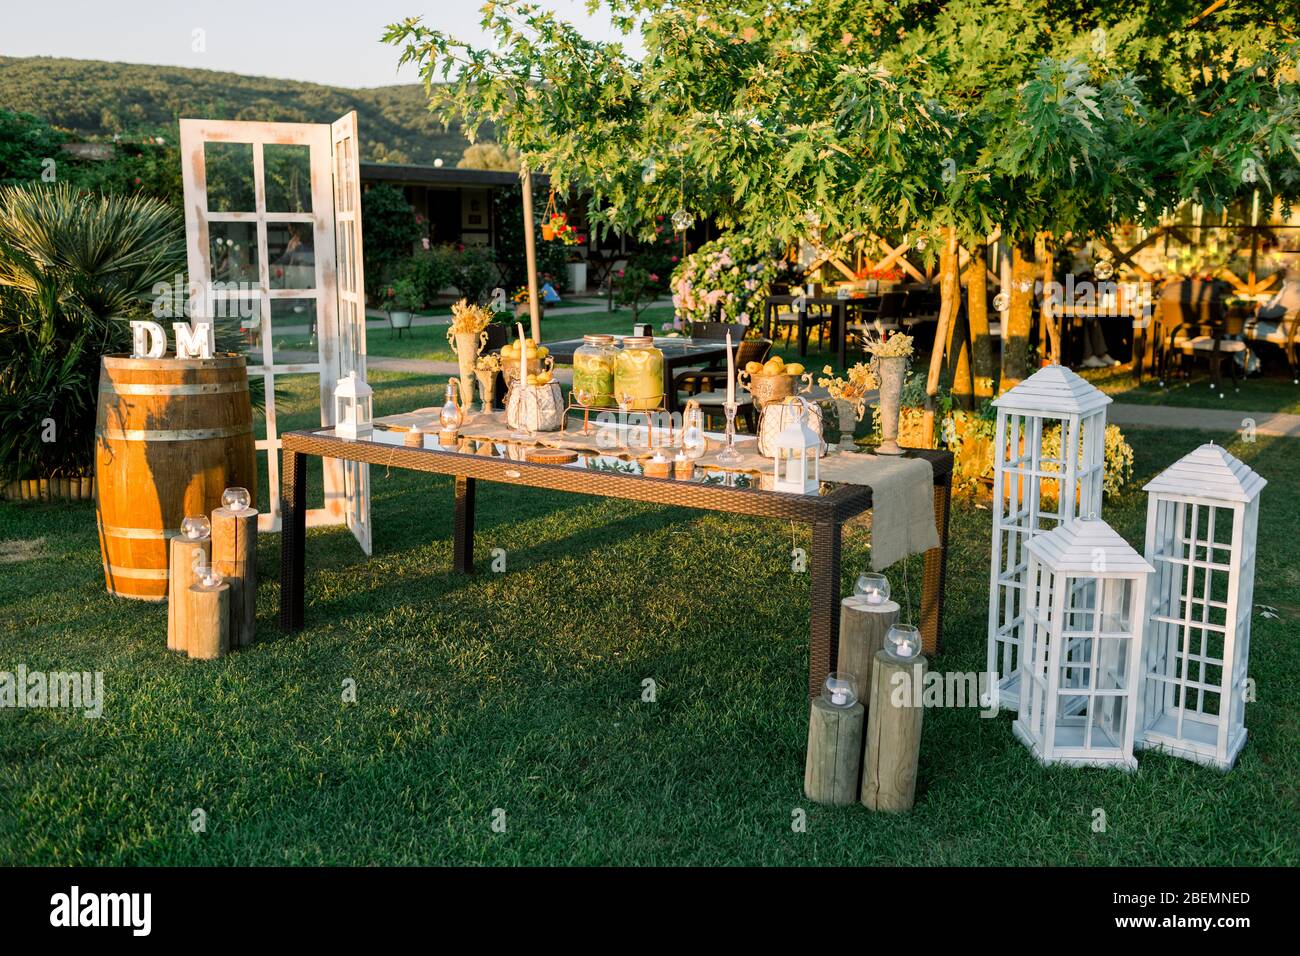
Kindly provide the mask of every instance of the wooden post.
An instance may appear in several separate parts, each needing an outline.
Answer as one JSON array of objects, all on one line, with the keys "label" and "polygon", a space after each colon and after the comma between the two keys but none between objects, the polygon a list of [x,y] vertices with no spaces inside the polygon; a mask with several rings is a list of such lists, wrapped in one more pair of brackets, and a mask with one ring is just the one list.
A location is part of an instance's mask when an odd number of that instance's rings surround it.
[{"label": "wooden post", "polygon": [[191,659],[208,660],[220,658],[230,651],[230,610],[231,586],[224,581],[211,589],[195,583],[189,590],[189,612],[191,625],[188,652]]},{"label": "wooden post", "polygon": [[1002,372],[1000,391],[1004,392],[1030,375],[1029,360],[1030,332],[1032,327],[1034,266],[1033,259],[1033,243],[1011,242],[1011,264],[1009,288],[1005,288],[1011,301],[1002,322]]},{"label": "wooden post", "polygon": [[941,301],[940,312],[927,378],[925,408],[923,424],[923,446],[929,448],[934,446],[935,399],[938,392],[944,356],[949,339],[949,331],[960,309],[960,289],[957,273],[957,246],[955,229],[948,227],[944,250],[941,256],[941,276],[940,281]]},{"label": "wooden post", "polygon": [[541,344],[539,296],[537,282],[535,224],[533,218],[533,204],[531,172],[526,162],[521,164],[522,193],[526,264],[528,286],[531,335],[536,343]]},{"label": "wooden post", "polygon": [[1040,345],[1048,348],[1050,363],[1059,364],[1061,357],[1061,331],[1058,326],[1058,318],[1053,311],[1051,285],[1054,280],[1054,257],[1049,236],[1044,235],[1042,244],[1043,278],[1043,297],[1041,307],[1041,320],[1046,333],[1046,337],[1040,337]]},{"label": "wooden post", "polygon": [[967,273],[967,311],[969,331],[972,342],[974,399],[977,406],[984,401],[993,397],[993,382],[997,371],[988,316],[986,246],[981,243],[972,254]]},{"label": "wooden post", "polygon": [[181,535],[170,539],[168,590],[168,613],[167,646],[169,650],[187,652],[189,647],[188,633],[190,628],[189,607],[189,588],[196,582],[195,565],[208,565],[211,560],[211,536],[193,539]]},{"label": "wooden post", "polygon": [[853,803],[857,796],[864,716],[862,703],[855,703],[850,707],[838,707],[819,697],[813,700],[810,713],[804,789],[807,797],[815,802],[844,807]]},{"label": "wooden post", "polygon": [[[860,800],[867,809],[889,812],[899,812],[911,809],[914,803],[923,711],[920,690],[927,661],[924,656],[900,660],[883,650],[876,655],[873,671],[865,758]],[[897,694],[907,706],[897,706],[894,699]]]},{"label": "wooden post", "polygon": [[870,700],[871,680],[875,655],[883,648],[885,635],[898,618],[900,609],[898,604],[891,600],[872,605],[866,602],[865,598],[859,596],[842,599],[841,604],[840,637],[836,670],[853,674],[855,689],[859,701],[868,704]]},{"label": "wooden post", "polygon": [[231,619],[229,630],[229,644],[232,649],[245,647],[253,642],[256,626],[256,539],[258,510],[250,508],[243,514],[224,508],[218,508],[212,512],[212,552],[213,566],[230,586],[229,608]]}]

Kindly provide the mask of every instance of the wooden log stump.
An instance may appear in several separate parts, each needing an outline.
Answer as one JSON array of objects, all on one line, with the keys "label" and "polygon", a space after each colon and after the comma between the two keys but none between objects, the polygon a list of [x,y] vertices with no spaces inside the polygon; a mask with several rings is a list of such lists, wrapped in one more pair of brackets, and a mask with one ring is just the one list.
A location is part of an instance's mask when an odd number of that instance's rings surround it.
[{"label": "wooden log stump", "polygon": [[[873,666],[866,749],[861,789],[861,802],[867,809],[889,812],[901,812],[911,809],[914,804],[923,712],[919,691],[922,683],[914,669],[920,668],[919,677],[923,677],[927,663],[925,656],[903,659],[897,658],[882,650],[876,654]],[[895,705],[894,694],[898,682],[905,679],[908,686],[899,689],[905,706]]]},{"label": "wooden log stump", "polygon": [[859,701],[869,706],[872,674],[875,655],[883,648],[885,637],[889,629],[898,619],[900,608],[896,601],[888,600],[878,604],[869,604],[863,596],[844,598],[841,603],[840,639],[835,670],[853,674],[856,694]]},{"label": "wooden log stump", "polygon": [[213,587],[207,587],[201,584],[193,584],[189,590],[189,615],[190,621],[188,653],[191,659],[212,660],[224,656],[230,651],[230,602],[232,590],[229,584],[224,581]]},{"label": "wooden log stump", "polygon": [[229,609],[231,618],[229,631],[230,647],[236,649],[250,645],[254,639],[256,623],[256,542],[258,510],[250,508],[243,512],[235,512],[225,508],[218,508],[212,512],[212,551],[213,565],[230,587]]},{"label": "wooden log stump", "polygon": [[861,703],[855,703],[850,707],[838,707],[820,697],[813,699],[810,714],[804,790],[807,797],[815,802],[838,806],[851,805],[857,797],[864,717],[864,709]]},{"label": "wooden log stump", "polygon": [[168,594],[168,613],[167,646],[169,650],[187,652],[189,648],[190,613],[189,608],[189,589],[196,582],[195,569],[196,564],[207,565],[211,562],[211,539],[209,535],[195,540],[181,535],[170,539]]}]

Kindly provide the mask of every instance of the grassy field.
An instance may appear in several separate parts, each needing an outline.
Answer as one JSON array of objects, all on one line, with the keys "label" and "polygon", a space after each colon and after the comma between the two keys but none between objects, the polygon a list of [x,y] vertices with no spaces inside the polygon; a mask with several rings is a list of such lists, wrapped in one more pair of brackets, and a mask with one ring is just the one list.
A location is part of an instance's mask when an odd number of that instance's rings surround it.
[{"label": "grassy field", "polygon": [[1080,370],[1080,374],[1118,402],[1134,404],[1300,414],[1300,387],[1282,370],[1271,368],[1263,375],[1256,375],[1243,380],[1236,388],[1226,374],[1221,389],[1212,388],[1212,377],[1204,365],[1188,365],[1188,377],[1175,379],[1163,384],[1147,374],[1141,386],[1134,384],[1131,368],[1123,366],[1112,369]]},{"label": "grassy field", "polygon": [[[975,709],[931,710],[925,717],[917,808],[904,818],[813,806],[802,795],[806,716],[808,575],[791,570],[791,546],[809,546],[807,530],[764,521],[490,485],[479,489],[478,576],[451,576],[449,480],[372,468],[375,557],[365,561],[347,531],[326,528],[309,533],[307,629],[289,637],[278,631],[278,535],[259,541],[258,643],[217,663],[190,662],[165,650],[165,609],[106,596],[90,505],[0,506],[0,670],[102,670],[107,692],[102,719],[56,710],[0,710],[0,863],[13,864],[1120,864],[1299,864],[1297,786],[1300,781],[1300,648],[1294,639],[1300,574],[1288,551],[1300,533],[1295,441],[1265,440],[1232,448],[1270,479],[1261,515],[1257,602],[1277,607],[1279,618],[1255,617],[1252,668],[1260,699],[1249,707],[1250,740],[1235,770],[1226,775],[1170,757],[1143,753],[1137,773],[1041,768],[1010,734],[1011,715],[982,720]],[[941,670],[981,670],[984,658],[989,512],[967,497],[953,509],[945,650],[932,664]],[[1200,441],[1196,433],[1143,433],[1132,489],[1107,505],[1106,516],[1139,547],[1146,509],[1140,483]],[[434,379],[373,374],[381,415],[427,403]],[[869,560],[866,530],[845,532],[843,589]],[[292,428],[310,423],[314,382],[290,380]],[[920,568],[890,571],[895,589],[915,606]],[[488,570],[493,548],[505,550],[505,572]],[[640,700],[646,678],[658,683],[657,703]],[[207,813],[207,832],[190,831],[195,808]],[[807,810],[807,832],[791,830],[796,808]],[[1092,831],[1095,807],[1106,811],[1106,833]],[[341,698],[347,680],[356,681],[356,703]],[[505,812],[506,832],[492,830],[496,809]]]}]

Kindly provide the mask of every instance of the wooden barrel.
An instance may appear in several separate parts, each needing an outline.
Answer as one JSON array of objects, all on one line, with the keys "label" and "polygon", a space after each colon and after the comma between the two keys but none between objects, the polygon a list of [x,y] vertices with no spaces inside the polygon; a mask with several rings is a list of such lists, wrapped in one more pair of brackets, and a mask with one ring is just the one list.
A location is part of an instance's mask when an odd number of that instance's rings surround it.
[{"label": "wooden barrel", "polygon": [[151,601],[164,601],[167,591],[168,539],[177,534],[186,515],[208,515],[220,505],[224,488],[245,486],[256,500],[256,462],[245,358],[229,353],[210,359],[137,359],[121,356],[102,357],[95,444],[96,512],[108,592],[118,596]]}]

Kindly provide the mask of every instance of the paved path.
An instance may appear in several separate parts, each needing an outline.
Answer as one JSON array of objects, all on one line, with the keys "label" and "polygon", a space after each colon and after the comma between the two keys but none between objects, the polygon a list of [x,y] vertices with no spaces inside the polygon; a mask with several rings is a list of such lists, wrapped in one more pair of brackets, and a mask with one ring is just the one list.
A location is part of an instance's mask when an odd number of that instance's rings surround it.
[{"label": "paved path", "polygon": [[1189,408],[1155,405],[1139,405],[1114,402],[1107,409],[1107,422],[1125,427],[1163,429],[1193,429],[1228,434],[1240,432],[1252,420],[1257,435],[1300,438],[1300,415],[1281,413],[1256,412],[1206,408]]}]

